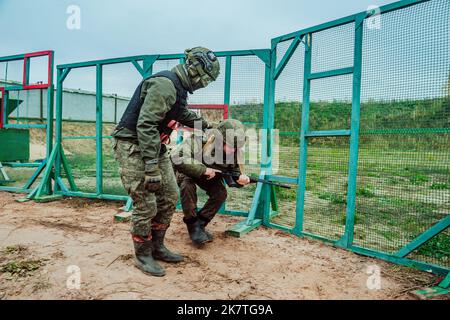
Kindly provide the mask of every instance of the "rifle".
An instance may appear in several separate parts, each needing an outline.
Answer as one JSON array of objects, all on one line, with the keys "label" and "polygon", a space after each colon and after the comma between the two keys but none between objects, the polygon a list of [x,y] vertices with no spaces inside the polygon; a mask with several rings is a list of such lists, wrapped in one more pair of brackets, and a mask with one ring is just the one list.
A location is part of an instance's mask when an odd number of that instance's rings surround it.
[{"label": "rifle", "polygon": [[[229,187],[243,187],[236,182],[235,182],[233,178],[239,178],[240,174],[238,173],[228,172],[224,172],[219,170],[215,170],[216,172],[221,173],[224,177],[225,180]],[[260,182],[261,183],[275,186],[287,189],[291,189],[291,186],[268,180],[253,177],[249,177],[250,179],[250,183],[256,183]]]}]

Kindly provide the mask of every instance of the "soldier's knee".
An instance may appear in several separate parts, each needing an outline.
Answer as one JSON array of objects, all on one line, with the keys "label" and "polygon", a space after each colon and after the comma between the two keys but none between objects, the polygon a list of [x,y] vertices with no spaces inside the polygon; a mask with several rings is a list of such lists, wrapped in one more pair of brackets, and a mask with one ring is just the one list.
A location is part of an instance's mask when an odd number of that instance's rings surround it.
[{"label": "soldier's knee", "polygon": [[181,181],[183,182],[179,185],[181,194],[189,194],[196,193],[196,184],[191,181],[186,179],[187,180]]},{"label": "soldier's knee", "polygon": [[217,190],[218,191],[214,194],[214,198],[219,202],[223,202],[222,203],[226,201],[227,197],[227,189],[225,188],[221,188]]}]

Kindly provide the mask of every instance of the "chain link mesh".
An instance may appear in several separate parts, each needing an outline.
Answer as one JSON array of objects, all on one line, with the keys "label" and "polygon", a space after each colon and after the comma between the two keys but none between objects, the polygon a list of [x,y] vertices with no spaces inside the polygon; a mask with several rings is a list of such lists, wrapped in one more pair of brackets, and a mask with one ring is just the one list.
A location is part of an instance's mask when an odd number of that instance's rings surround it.
[{"label": "chain link mesh", "polygon": [[[277,149],[273,151],[277,166],[273,169],[273,173],[280,176],[284,176],[294,178],[298,178],[299,148],[303,92],[304,48],[303,44],[300,44],[295,51],[277,80],[275,87],[275,123],[274,128],[279,131],[274,143]],[[280,225],[292,227],[294,225],[296,202],[296,186],[292,185],[293,189],[288,190],[276,188],[277,207],[270,221]],[[293,41],[285,41],[278,44],[276,55],[278,63],[282,60],[292,42]]]},{"label": "chain link mesh", "polygon": [[[364,26],[361,121],[358,173],[357,206],[355,229],[355,241],[357,245],[393,254],[450,213],[450,156],[449,121],[450,117],[449,100],[449,34],[449,1],[436,0],[381,15],[381,29],[374,29],[366,22]],[[418,260],[450,267],[450,240],[448,230],[429,241],[410,256]]]},{"label": "chain link mesh", "polygon": [[[449,59],[449,23],[450,3],[445,0],[435,0],[381,14],[378,26],[371,17],[364,21],[363,30],[360,131],[357,181],[354,244],[364,248],[393,254],[448,215],[450,211],[450,158]],[[308,138],[306,190],[304,208],[304,231],[333,240],[339,240],[344,234],[346,220],[349,152],[349,137]],[[352,74],[311,81],[309,130],[347,130],[351,128]],[[354,22],[312,34],[312,73],[324,72],[353,66],[354,38]],[[276,82],[276,109],[280,110],[283,103],[289,102],[300,110],[303,85],[299,80],[303,75],[302,64],[290,61]],[[450,265],[450,241],[448,228],[410,254],[410,258],[446,267]],[[296,194],[279,193],[279,202],[288,210],[272,218],[272,222],[291,227],[295,225],[295,206]],[[283,131],[280,140],[280,155],[288,154],[287,159],[298,153],[298,136],[289,137],[293,142],[284,150]],[[281,175],[297,177],[296,172],[289,173],[284,167],[298,168],[281,156]],[[277,44],[277,61],[281,60],[291,42],[287,41]],[[298,113],[286,107],[283,113],[286,118],[297,119]],[[282,131],[286,122],[275,120],[276,128]],[[303,52],[304,48],[301,44],[297,52]]]}]

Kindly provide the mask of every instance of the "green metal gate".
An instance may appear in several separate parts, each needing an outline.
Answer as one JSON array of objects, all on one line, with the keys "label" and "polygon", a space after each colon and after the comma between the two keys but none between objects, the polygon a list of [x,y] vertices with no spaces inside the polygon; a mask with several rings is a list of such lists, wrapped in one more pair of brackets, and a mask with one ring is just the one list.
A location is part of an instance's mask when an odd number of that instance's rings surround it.
[{"label": "green metal gate", "polygon": [[[278,190],[278,199],[283,199],[285,208],[272,215],[266,212],[266,223],[270,226],[282,229],[300,236],[316,238],[353,251],[426,270],[447,273],[450,267],[449,206],[450,159],[449,146],[449,82],[448,19],[450,8],[449,1],[434,0],[430,1],[403,1],[296,32],[272,39],[272,80],[269,109],[274,129],[280,130],[278,151],[279,173],[271,178],[298,184],[296,194]],[[291,160],[293,151],[298,152],[296,171],[291,169],[295,163]]]}]

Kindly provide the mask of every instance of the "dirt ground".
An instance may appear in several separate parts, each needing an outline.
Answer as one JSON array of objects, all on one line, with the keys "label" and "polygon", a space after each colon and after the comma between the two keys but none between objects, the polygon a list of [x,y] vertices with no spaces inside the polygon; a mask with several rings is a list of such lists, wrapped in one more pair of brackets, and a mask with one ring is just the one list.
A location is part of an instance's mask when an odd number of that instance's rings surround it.
[{"label": "dirt ground", "polygon": [[[416,299],[409,291],[438,283],[440,279],[436,276],[361,256],[314,241],[295,237],[282,232],[262,227],[240,238],[227,237],[223,231],[241,219],[219,215],[209,227],[215,237],[213,242],[200,249],[191,245],[179,211],[175,215],[166,240],[167,246],[187,256],[186,261],[178,265],[162,263],[168,275],[161,278],[147,276],[134,267],[132,259],[132,245],[128,230],[128,223],[114,222],[113,215],[120,211],[121,203],[74,199],[66,199],[53,203],[15,202],[24,195],[1,192],[0,197],[0,299]],[[381,273],[381,289],[367,289],[368,266],[379,266]],[[80,269],[80,289],[73,289],[73,270]]]}]

